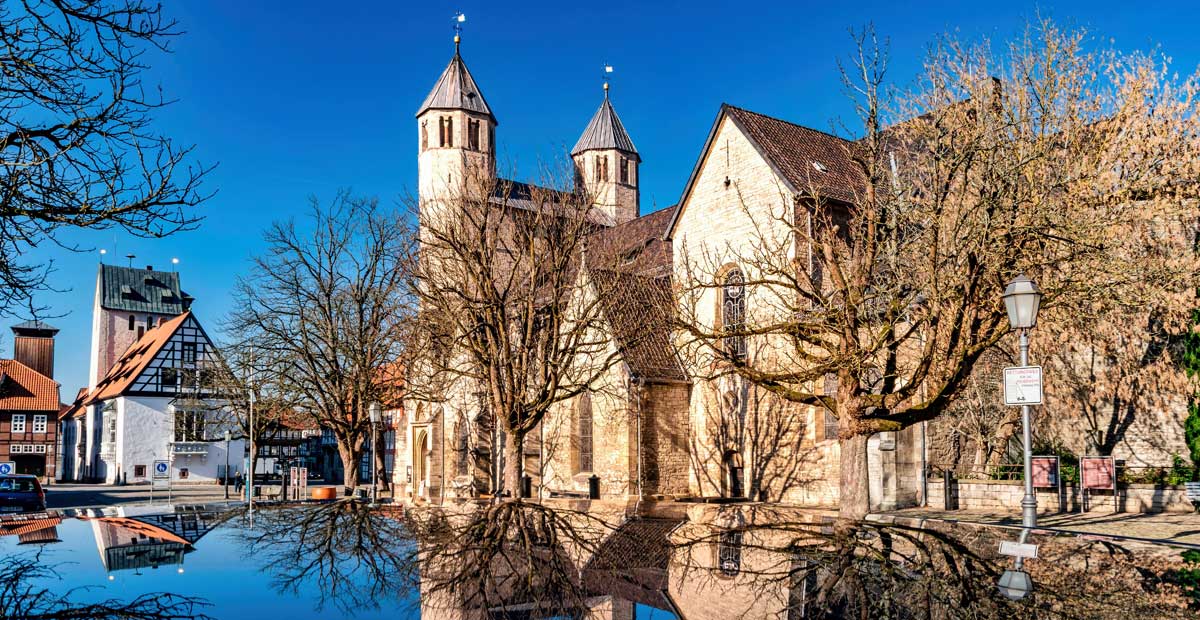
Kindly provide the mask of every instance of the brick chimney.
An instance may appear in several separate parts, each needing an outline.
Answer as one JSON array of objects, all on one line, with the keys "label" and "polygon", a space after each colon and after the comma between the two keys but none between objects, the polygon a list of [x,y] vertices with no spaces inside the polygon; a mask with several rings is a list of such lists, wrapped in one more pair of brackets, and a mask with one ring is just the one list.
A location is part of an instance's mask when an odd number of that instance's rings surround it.
[{"label": "brick chimney", "polygon": [[54,339],[59,330],[43,322],[37,321],[30,321],[11,327],[14,336],[13,359],[52,379],[54,370]]}]

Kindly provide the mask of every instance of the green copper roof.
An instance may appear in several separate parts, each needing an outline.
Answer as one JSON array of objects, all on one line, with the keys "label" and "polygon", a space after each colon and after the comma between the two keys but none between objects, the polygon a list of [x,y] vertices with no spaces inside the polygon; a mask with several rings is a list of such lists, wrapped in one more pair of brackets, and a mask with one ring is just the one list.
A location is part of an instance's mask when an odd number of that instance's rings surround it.
[{"label": "green copper roof", "polygon": [[102,264],[100,268],[98,285],[101,297],[100,302],[102,308],[134,312],[146,312],[173,315],[182,314],[190,304],[193,299],[180,289],[179,273]]}]

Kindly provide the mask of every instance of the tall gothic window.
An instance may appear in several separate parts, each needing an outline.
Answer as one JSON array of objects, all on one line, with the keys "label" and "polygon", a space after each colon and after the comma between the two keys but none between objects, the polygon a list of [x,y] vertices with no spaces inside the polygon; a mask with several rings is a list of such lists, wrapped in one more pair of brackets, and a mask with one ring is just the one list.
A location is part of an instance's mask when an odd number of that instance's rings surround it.
[{"label": "tall gothic window", "polygon": [[746,336],[741,333],[745,327],[745,320],[746,308],[744,278],[741,271],[733,268],[725,277],[722,292],[722,300],[721,323],[724,330],[731,334],[723,339],[727,354],[736,362],[745,361],[747,354]]},{"label": "tall gothic window", "polygon": [[[839,422],[837,416],[832,413],[828,408],[822,409],[823,415],[823,421],[822,430],[824,439],[837,439],[839,431]],[[825,374],[823,391],[826,396],[836,399],[838,388],[838,382],[837,375],[833,373]]]},{"label": "tall gothic window", "polygon": [[742,540],[743,535],[741,531],[733,530],[720,532],[718,543],[718,561],[721,574],[728,577],[736,577],[740,572],[741,562]]},{"label": "tall gothic window", "polygon": [[593,425],[592,406],[590,394],[584,393],[579,398],[577,405],[578,433],[578,472],[591,472],[593,468]]},{"label": "tall gothic window", "polygon": [[476,120],[468,120],[468,149],[476,151],[480,150],[480,121]]}]

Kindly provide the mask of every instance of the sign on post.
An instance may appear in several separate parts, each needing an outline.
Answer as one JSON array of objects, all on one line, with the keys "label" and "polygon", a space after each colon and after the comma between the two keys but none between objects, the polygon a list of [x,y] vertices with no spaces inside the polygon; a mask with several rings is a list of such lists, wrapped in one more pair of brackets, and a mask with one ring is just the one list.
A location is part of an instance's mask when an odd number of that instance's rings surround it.
[{"label": "sign on post", "polygon": [[1003,541],[1000,543],[999,554],[1009,556],[1030,559],[1036,559],[1038,547],[1034,544],[1011,541]]},{"label": "sign on post", "polygon": [[157,460],[154,464],[154,470],[152,476],[152,486],[153,490],[165,490],[169,489],[170,482],[169,469],[169,464],[167,460]]},{"label": "sign on post", "polygon": [[1042,366],[1021,366],[1019,367],[1009,367],[1004,369],[1004,398],[1006,406],[1037,405],[1042,404],[1043,391],[1042,386]]},{"label": "sign on post", "polygon": [[16,469],[14,462],[0,462],[0,475],[9,475],[14,474]]},{"label": "sign on post", "polygon": [[1036,456],[1031,458],[1032,472],[1032,483],[1035,488],[1057,488],[1059,485],[1059,469],[1058,457],[1054,456]]}]

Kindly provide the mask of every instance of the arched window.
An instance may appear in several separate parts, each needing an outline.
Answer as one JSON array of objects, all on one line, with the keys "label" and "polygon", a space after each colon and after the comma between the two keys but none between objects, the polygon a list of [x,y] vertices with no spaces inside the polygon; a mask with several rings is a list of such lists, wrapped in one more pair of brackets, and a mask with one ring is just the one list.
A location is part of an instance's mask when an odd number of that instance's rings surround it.
[{"label": "arched window", "polygon": [[135,329],[135,316],[131,314],[128,318],[128,330],[132,331],[133,330]]},{"label": "arched window", "polygon": [[427,120],[421,121],[420,143],[420,151],[424,151],[428,146],[429,139],[428,134]]},{"label": "arched window", "polygon": [[591,472],[593,468],[593,420],[590,394],[584,393],[579,398],[577,404],[578,438],[578,472]]},{"label": "arched window", "polygon": [[747,353],[746,338],[742,332],[745,327],[746,304],[744,278],[740,270],[734,269],[726,274],[722,289],[721,323],[724,330],[731,334],[723,339],[727,354],[735,362],[745,361]]}]

